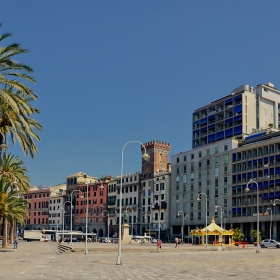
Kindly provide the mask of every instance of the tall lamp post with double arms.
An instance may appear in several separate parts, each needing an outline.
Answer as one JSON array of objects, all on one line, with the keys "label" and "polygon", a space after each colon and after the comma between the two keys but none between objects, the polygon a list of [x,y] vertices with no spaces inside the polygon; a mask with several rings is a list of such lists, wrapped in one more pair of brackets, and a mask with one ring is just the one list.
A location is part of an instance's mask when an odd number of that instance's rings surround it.
[{"label": "tall lamp post with double arms", "polygon": [[122,219],[122,186],[123,168],[124,149],[129,143],[138,143],[143,147],[145,152],[144,153],[141,157],[145,160],[149,159],[150,156],[148,155],[146,151],[146,147],[140,141],[136,141],[132,140],[134,141],[129,141],[126,143],[124,145],[122,149],[121,158],[121,166],[120,185],[120,191],[119,216],[119,222],[118,247],[118,255],[116,265],[122,265],[121,251],[121,247],[122,229],[122,225],[121,227]]},{"label": "tall lamp post with double arms", "polygon": [[202,199],[200,198],[202,194],[203,196],[204,194],[206,203],[205,208],[205,212],[206,226],[205,231],[206,229],[206,245],[205,245],[207,248],[208,244],[208,239],[207,224],[207,197],[206,193],[202,192],[200,192],[197,197],[197,201],[199,201]]},{"label": "tall lamp post with double arms", "polygon": [[181,210],[179,210],[177,214],[177,216],[181,216],[182,224],[181,229],[182,243],[183,245],[184,239],[184,221],[185,217],[184,216],[184,212]]},{"label": "tall lamp post with double arms", "polygon": [[71,193],[71,213],[70,220],[71,218],[70,225],[71,232],[70,237],[71,235],[70,240],[71,246],[72,244],[72,231],[73,231],[72,226],[73,220],[72,222],[73,216],[72,218],[73,214],[73,207],[74,209],[73,204],[73,202],[72,197],[74,192],[79,192],[81,193],[81,197],[83,197],[82,194],[83,193],[79,190],[73,190]]},{"label": "tall lamp post with double arms", "polygon": [[249,189],[248,185],[254,183],[256,184],[257,188],[257,244],[256,253],[259,253],[259,190],[258,183],[255,181],[251,179],[250,180],[247,184],[245,191],[248,192],[249,190]]}]

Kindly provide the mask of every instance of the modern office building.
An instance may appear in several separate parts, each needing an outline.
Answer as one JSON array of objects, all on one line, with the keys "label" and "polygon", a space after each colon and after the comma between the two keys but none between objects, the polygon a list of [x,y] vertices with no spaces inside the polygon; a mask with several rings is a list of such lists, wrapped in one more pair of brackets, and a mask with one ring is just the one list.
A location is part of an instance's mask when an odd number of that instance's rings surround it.
[{"label": "modern office building", "polygon": [[193,148],[202,146],[228,138],[234,137],[238,139],[245,139],[246,136],[266,128],[269,126],[278,129],[280,122],[280,91],[275,88],[273,84],[269,83],[265,84],[258,84],[255,88],[248,85],[241,86],[232,91],[232,93],[220,99],[214,101],[207,105],[196,110],[193,114],[193,121],[192,146]]},{"label": "modern office building", "polygon": [[[181,235],[182,217],[181,217],[183,211],[184,215],[184,235],[188,236],[190,229],[198,227],[204,228],[206,224],[206,210],[207,212],[207,223],[210,223],[213,216],[218,217],[220,213],[220,208],[218,214],[215,210],[215,206],[220,206],[225,214],[225,224],[229,224],[228,211],[231,207],[231,200],[230,196],[231,188],[231,162],[230,151],[238,146],[238,140],[234,139],[224,139],[224,140],[191,150],[187,152],[183,152],[172,156],[172,166],[171,179],[172,185],[170,197],[171,202],[170,213],[171,239]],[[201,200],[197,202],[197,196],[202,191]],[[217,219],[217,224],[220,223],[220,219]],[[225,225],[227,229],[231,225]]]},{"label": "modern office building", "polygon": [[[280,204],[278,200],[280,199],[280,132],[266,134],[261,136],[256,134],[254,138],[250,138],[240,143],[238,148],[231,151],[232,161],[232,190],[231,197],[232,201],[230,217],[231,217],[231,223],[233,228],[240,227],[248,241],[252,239],[250,235],[251,230],[256,229],[257,203],[257,195],[259,192],[259,203],[260,229],[263,238],[269,238],[270,228],[270,222],[272,217],[272,238],[280,240]],[[248,185],[250,191],[246,192],[245,190],[250,178],[256,182]],[[275,207],[272,205],[277,198]]]}]

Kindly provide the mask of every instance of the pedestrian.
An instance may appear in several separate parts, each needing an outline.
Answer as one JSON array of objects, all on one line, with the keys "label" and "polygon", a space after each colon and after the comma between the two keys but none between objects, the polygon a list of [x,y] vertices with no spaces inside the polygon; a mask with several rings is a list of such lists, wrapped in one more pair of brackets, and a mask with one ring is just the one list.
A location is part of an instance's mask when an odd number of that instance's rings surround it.
[{"label": "pedestrian", "polygon": [[175,239],[175,248],[178,248],[178,241],[179,241],[177,237]]},{"label": "pedestrian", "polygon": [[18,243],[18,239],[19,238],[15,237],[14,242],[14,249],[17,249]]},{"label": "pedestrian", "polygon": [[67,241],[69,245],[70,242],[70,238],[68,236]]},{"label": "pedestrian", "polygon": [[157,242],[157,251],[160,252],[161,248],[161,243],[162,245],[161,240],[158,239]]}]

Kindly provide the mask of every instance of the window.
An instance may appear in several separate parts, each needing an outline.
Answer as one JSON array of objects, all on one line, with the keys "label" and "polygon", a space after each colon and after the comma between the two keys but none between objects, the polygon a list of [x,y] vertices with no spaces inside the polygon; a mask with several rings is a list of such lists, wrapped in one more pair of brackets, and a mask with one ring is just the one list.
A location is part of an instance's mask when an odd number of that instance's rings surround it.
[{"label": "window", "polygon": [[198,201],[198,210],[201,210],[201,201]]},{"label": "window", "polygon": [[228,178],[226,177],[224,177],[224,184],[226,187],[228,180]]},{"label": "window", "polygon": [[180,168],[178,166],[176,169],[177,174],[180,174]]},{"label": "window", "polygon": [[210,165],[210,160],[208,160],[210,159],[206,160],[206,164],[208,168]]},{"label": "window", "polygon": [[194,179],[194,173],[190,173],[190,178],[192,182]]},{"label": "window", "polygon": [[224,145],[224,151],[227,151],[228,149],[228,145]]},{"label": "window", "polygon": [[227,207],[227,199],[224,199],[224,207]]},{"label": "window", "polygon": [[226,186],[224,189],[224,196],[227,196],[228,194],[228,188]]},{"label": "window", "polygon": [[194,159],[194,154],[191,154],[191,159]]},{"label": "window", "polygon": [[202,164],[201,160],[198,164],[199,169],[201,169],[202,165]]},{"label": "window", "polygon": [[186,187],[187,187],[185,182],[183,185],[183,190],[186,191]]},{"label": "window", "polygon": [[183,182],[186,183],[187,179],[187,175],[183,175]]},{"label": "window", "polygon": [[184,161],[186,161],[186,156],[184,156]]},{"label": "window", "polygon": [[201,212],[198,212],[198,220],[202,219],[201,218]]},{"label": "window", "polygon": [[219,151],[219,147],[215,147],[215,153],[218,153]]},{"label": "window", "polygon": [[194,186],[192,182],[191,185],[191,190],[195,189],[194,188],[193,186]]},{"label": "window", "polygon": [[228,173],[228,167],[226,166],[224,166],[224,175],[227,175]]},{"label": "window", "polygon": [[203,152],[199,151],[199,157],[202,157],[202,153]]},{"label": "window", "polygon": [[224,155],[224,164],[228,164],[228,155]]},{"label": "window", "polygon": [[202,177],[202,173],[203,172],[199,171],[199,179],[203,178]]},{"label": "window", "polygon": [[217,178],[215,178],[215,187],[218,187],[219,183],[219,179]]},{"label": "window", "polygon": [[209,176],[210,176],[210,169],[207,169],[206,171],[206,175]]},{"label": "window", "polygon": [[180,176],[177,176],[176,179],[177,184],[180,180]]},{"label": "window", "polygon": [[177,185],[176,188],[177,191],[179,191],[179,185]]},{"label": "window", "polygon": [[194,163],[191,163],[191,171],[194,171]]},{"label": "window", "polygon": [[187,170],[187,166],[185,164],[184,166],[183,169],[184,167],[183,171],[185,174]]},{"label": "window", "polygon": [[210,154],[210,149],[207,149],[207,156],[211,155]]},{"label": "window", "polygon": [[177,157],[177,163],[181,162],[179,161],[179,157]]},{"label": "window", "polygon": [[215,177],[218,177],[219,175],[219,168],[215,168]]},{"label": "window", "polygon": [[215,197],[217,198],[219,196],[218,191],[218,189],[215,189]]},{"label": "window", "polygon": [[219,165],[219,157],[215,157],[215,165]]}]

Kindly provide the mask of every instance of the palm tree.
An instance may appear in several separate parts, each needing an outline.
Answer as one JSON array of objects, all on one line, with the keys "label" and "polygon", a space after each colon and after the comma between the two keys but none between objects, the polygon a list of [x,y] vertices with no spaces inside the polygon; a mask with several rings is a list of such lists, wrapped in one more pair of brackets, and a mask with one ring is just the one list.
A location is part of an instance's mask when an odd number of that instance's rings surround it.
[{"label": "palm tree", "polygon": [[28,201],[18,196],[16,192],[12,189],[9,183],[6,178],[1,178],[0,181],[0,218],[3,219],[4,223],[3,239],[2,244],[2,248],[6,248],[7,246],[7,240],[8,236],[7,231],[9,222],[18,221],[23,224],[24,224],[25,219],[28,215],[27,202]]},{"label": "palm tree", "polygon": [[30,187],[30,178],[25,174],[28,172],[27,168],[23,165],[23,161],[17,156],[16,156],[9,154],[8,155],[4,154],[0,160],[0,165],[2,169],[0,171],[0,176],[7,179],[14,191],[17,191],[20,195],[28,193],[28,191]]},{"label": "palm tree", "polygon": [[[39,141],[41,140],[35,131],[43,128],[37,121],[32,118],[33,114],[38,114],[39,110],[31,106],[31,102],[37,99],[37,97],[31,89],[22,82],[22,80],[28,82],[35,83],[35,79],[28,74],[33,72],[32,68],[24,64],[14,61],[13,57],[19,54],[27,53],[29,50],[23,49],[17,42],[4,47],[0,47],[0,133],[1,131],[0,140],[0,144],[7,141],[6,136],[9,132],[14,145],[16,138],[21,146],[26,157],[29,153],[32,158],[38,152],[34,140]],[[10,33],[6,33],[0,36],[0,42],[12,35]]]},{"label": "palm tree", "polygon": [[[37,96],[33,92],[30,88],[23,84],[20,80],[22,79],[31,83],[35,83],[35,79],[28,73],[33,73],[33,69],[27,65],[14,61],[12,58],[17,55],[25,53],[29,53],[27,49],[22,49],[19,43],[12,43],[5,47],[0,47],[0,84],[4,84],[4,87],[13,88],[20,92],[25,96],[31,97],[35,100]],[[0,42],[7,38],[11,37],[13,35],[10,33],[5,33],[0,36]],[[0,28],[2,25],[0,23]]]}]

